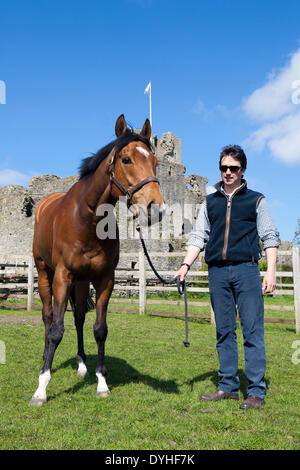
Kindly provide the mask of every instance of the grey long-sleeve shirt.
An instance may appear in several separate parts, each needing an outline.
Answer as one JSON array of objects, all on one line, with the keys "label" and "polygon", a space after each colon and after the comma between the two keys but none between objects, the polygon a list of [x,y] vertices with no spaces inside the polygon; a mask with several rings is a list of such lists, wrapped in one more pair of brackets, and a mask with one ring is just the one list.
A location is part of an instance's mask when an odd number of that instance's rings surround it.
[{"label": "grey long-sleeve shirt", "polygon": [[[262,198],[257,207],[257,228],[259,237],[262,241],[264,250],[269,247],[278,247],[280,243],[279,240],[279,234],[273,222],[268,205],[265,198]],[[198,215],[189,239],[186,245],[193,245],[199,248],[203,251],[207,242],[208,242],[210,233],[210,223],[207,211],[206,203],[205,201],[201,204]]]}]

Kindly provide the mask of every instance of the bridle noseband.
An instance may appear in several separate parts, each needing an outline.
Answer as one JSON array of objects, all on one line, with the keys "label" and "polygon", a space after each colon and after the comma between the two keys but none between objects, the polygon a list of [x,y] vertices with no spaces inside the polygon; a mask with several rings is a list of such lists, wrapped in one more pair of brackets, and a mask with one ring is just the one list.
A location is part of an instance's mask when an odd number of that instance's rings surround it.
[{"label": "bridle noseband", "polygon": [[112,185],[113,182],[123,194],[127,196],[129,203],[131,199],[134,193],[135,193],[139,190],[145,185],[151,182],[155,182],[159,183],[159,180],[155,177],[150,177],[146,178],[138,183],[133,187],[129,189],[127,189],[117,180],[113,174],[112,173],[110,181]]}]

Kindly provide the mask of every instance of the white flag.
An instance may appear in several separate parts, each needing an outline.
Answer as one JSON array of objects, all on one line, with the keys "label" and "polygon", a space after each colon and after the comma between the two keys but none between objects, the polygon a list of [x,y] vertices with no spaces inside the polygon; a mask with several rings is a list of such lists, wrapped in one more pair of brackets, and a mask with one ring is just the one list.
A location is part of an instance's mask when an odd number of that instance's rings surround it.
[{"label": "white flag", "polygon": [[148,93],[150,89],[151,83],[150,81],[144,91],[144,94]]}]

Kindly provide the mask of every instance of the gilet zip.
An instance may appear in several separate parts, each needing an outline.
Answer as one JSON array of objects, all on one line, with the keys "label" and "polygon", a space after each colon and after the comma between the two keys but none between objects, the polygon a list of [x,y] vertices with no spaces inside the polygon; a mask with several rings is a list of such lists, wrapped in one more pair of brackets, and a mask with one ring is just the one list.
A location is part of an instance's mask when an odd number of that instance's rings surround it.
[{"label": "gilet zip", "polygon": [[231,213],[232,201],[233,197],[245,186],[245,183],[244,183],[236,189],[231,195],[228,195],[217,187],[217,185],[215,186],[216,188],[227,200],[226,219],[226,223],[224,237],[224,242],[222,252],[222,260],[226,261],[227,257],[228,243],[229,237]]}]

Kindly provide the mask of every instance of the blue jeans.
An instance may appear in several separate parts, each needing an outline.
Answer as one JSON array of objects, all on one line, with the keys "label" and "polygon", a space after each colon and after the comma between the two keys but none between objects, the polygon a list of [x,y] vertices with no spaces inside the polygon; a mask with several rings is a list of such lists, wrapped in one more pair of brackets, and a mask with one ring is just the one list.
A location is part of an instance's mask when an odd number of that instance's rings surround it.
[{"label": "blue jeans", "polygon": [[217,350],[220,364],[218,389],[230,393],[238,393],[240,382],[238,375],[238,352],[236,334],[236,307],[237,307],[243,333],[245,358],[245,373],[248,380],[247,396],[252,395],[263,399],[266,394],[266,386],[264,377],[266,366],[266,360],[264,336],[264,307],[261,281],[258,264],[253,262],[244,262],[239,264],[219,266],[209,266],[209,284],[211,301],[215,316],[217,340]]}]

